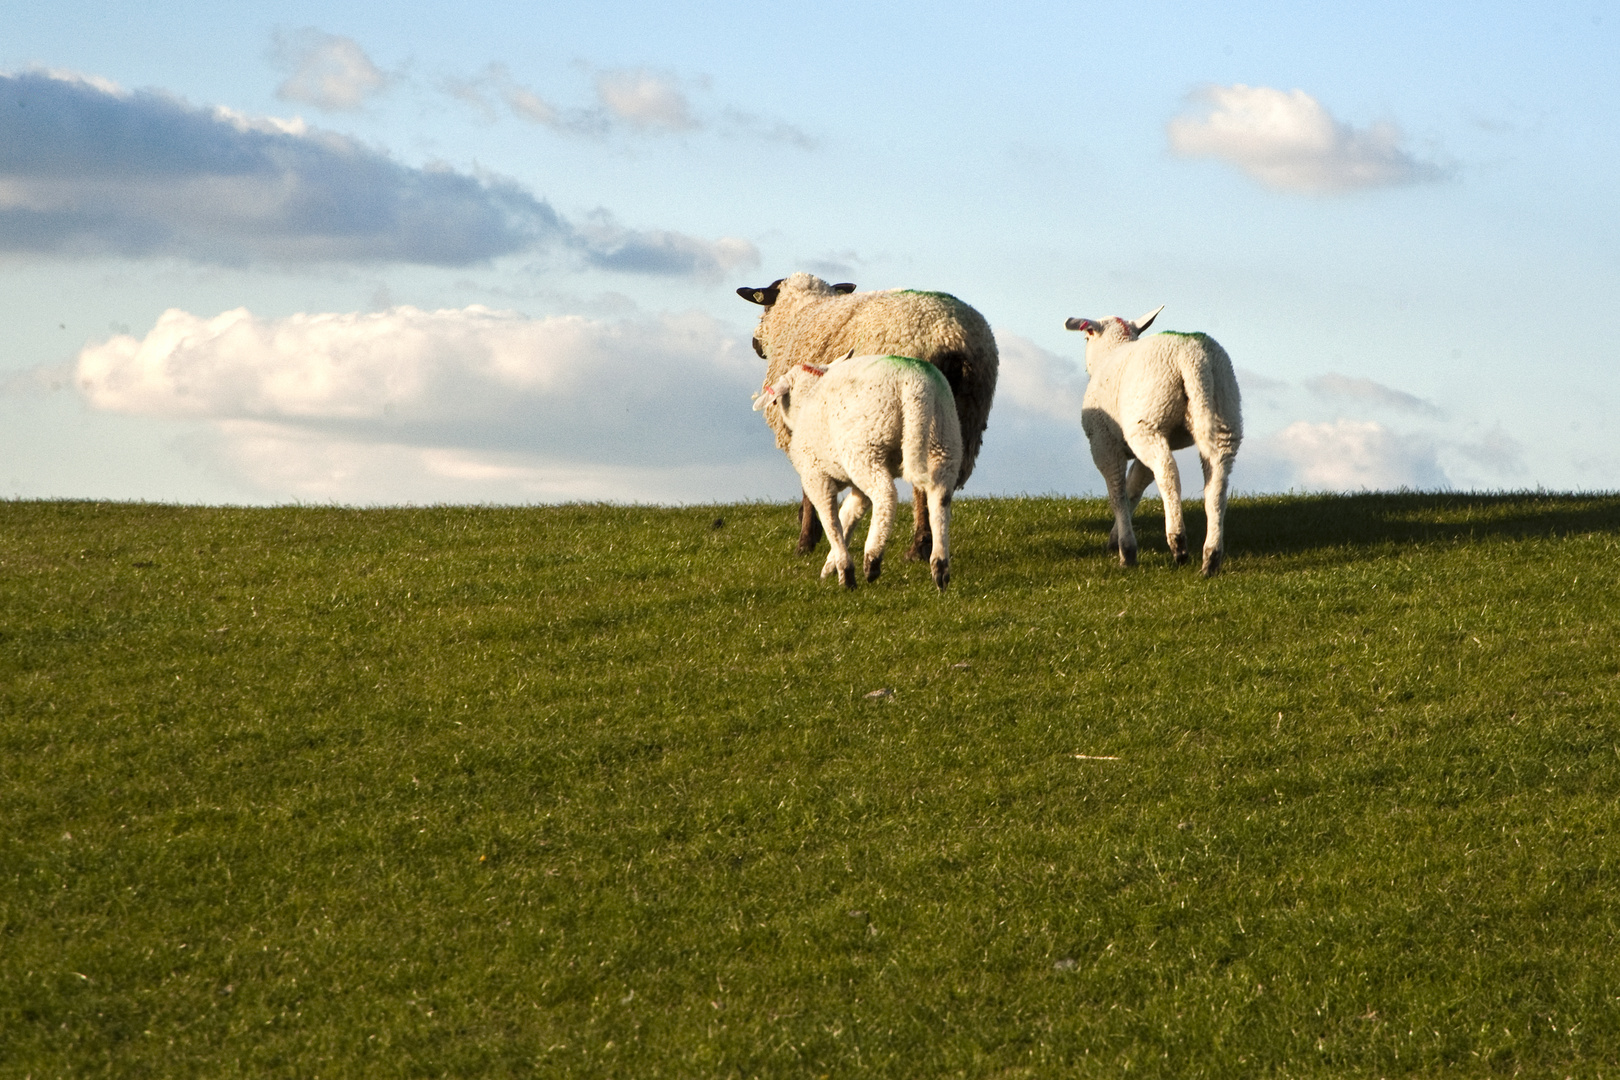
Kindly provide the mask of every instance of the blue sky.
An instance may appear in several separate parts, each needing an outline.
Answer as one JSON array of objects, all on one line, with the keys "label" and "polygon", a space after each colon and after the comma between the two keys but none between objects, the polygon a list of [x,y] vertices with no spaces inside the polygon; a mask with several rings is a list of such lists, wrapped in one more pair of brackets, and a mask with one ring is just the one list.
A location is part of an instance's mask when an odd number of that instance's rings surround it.
[{"label": "blue sky", "polygon": [[1244,395],[1246,438],[1233,479],[1237,492],[1398,487],[1620,489],[1614,345],[1605,323],[1619,284],[1620,10],[1609,4],[1140,5],[824,5],[749,12],[677,3],[398,5],[63,4],[10,14],[0,61],[0,495],[264,503],[522,502],[581,498],[673,502],[793,497],[797,479],[748,401],[763,367],[747,346],[756,311],[733,291],[805,269],[867,288],[942,288],[980,308],[1002,345],[1002,382],[970,493],[1101,491],[1078,427],[1084,348],[1063,320],[1165,309],[1157,328],[1212,332],[1234,357]]}]

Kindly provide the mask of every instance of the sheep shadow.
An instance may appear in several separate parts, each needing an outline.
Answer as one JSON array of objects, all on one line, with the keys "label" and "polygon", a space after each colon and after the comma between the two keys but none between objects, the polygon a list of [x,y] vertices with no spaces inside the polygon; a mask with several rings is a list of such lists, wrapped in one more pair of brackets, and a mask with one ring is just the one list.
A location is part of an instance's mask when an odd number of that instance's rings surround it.
[{"label": "sheep shadow", "polygon": [[[1227,547],[1230,554],[1291,554],[1331,548],[1400,546],[1474,540],[1548,538],[1587,533],[1620,531],[1620,494],[1494,493],[1490,494],[1404,492],[1245,498],[1230,502],[1227,514]],[[1201,543],[1204,521],[1200,511],[1197,532]]]},{"label": "sheep shadow", "polygon": [[[1399,491],[1344,494],[1250,496],[1232,499],[1227,509],[1226,544],[1228,557],[1301,554],[1362,548],[1373,550],[1413,545],[1477,540],[1547,538],[1602,532],[1620,533],[1620,493],[1464,493]],[[1085,511],[1039,539],[1043,554],[1055,558],[1091,557],[1103,553],[1112,518],[1102,500],[1083,500]],[[1162,503],[1151,497],[1142,501],[1132,521],[1144,556],[1166,553]],[[1206,523],[1202,502],[1186,498],[1183,507],[1190,549],[1196,555],[1205,539]]]}]

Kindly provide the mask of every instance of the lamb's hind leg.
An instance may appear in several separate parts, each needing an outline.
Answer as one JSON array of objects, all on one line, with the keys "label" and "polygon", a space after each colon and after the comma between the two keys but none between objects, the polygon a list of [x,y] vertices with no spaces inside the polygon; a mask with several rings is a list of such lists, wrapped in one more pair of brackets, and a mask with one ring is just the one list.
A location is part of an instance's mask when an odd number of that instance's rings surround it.
[{"label": "lamb's hind leg", "polygon": [[930,486],[927,497],[930,519],[934,540],[930,561],[933,581],[942,593],[947,587],[950,579],[949,525],[951,510],[952,491],[949,485]]},{"label": "lamb's hind leg", "polygon": [[1151,469],[1158,486],[1164,506],[1167,543],[1176,565],[1185,564],[1189,559],[1189,550],[1181,508],[1179,472],[1167,438],[1156,432],[1139,434],[1131,446],[1140,463]]},{"label": "lamb's hind leg", "polygon": [[1094,441],[1092,445],[1093,459],[1104,479],[1112,512],[1115,520],[1109,536],[1109,550],[1118,552],[1121,566],[1128,567],[1135,566],[1137,555],[1137,543],[1127,509],[1126,486],[1127,457],[1123,446],[1101,445]]},{"label": "lamb's hind leg", "polygon": [[851,468],[851,479],[857,491],[865,494],[872,504],[872,518],[868,528],[864,552],[864,569],[867,582],[874,582],[880,576],[884,551],[891,534],[897,505],[897,500],[893,480],[881,464],[870,462]]},{"label": "lamb's hind leg", "polygon": [[[1154,478],[1151,470],[1138,460],[1133,460],[1126,477],[1126,498],[1127,502],[1126,517],[1133,518],[1146,488],[1153,483]],[[1117,525],[1109,534],[1108,550],[1115,553],[1118,549]]]},{"label": "lamb's hind leg", "polygon": [[846,588],[853,589],[857,584],[852,561],[837,512],[836,499],[839,484],[829,477],[819,477],[805,483],[805,490],[812,500],[818,515],[827,534],[831,550],[821,572],[822,578],[836,570],[840,581]]},{"label": "lamb's hind leg", "polygon": [[1218,573],[1224,560],[1224,520],[1228,499],[1229,479],[1233,456],[1218,454],[1209,459],[1201,456],[1204,472],[1204,494],[1207,529],[1203,552],[1202,575],[1209,578]]},{"label": "lamb's hind leg", "polygon": [[847,544],[852,543],[852,532],[855,525],[865,513],[871,503],[859,487],[852,487],[848,496],[844,501],[839,512],[840,524]]}]

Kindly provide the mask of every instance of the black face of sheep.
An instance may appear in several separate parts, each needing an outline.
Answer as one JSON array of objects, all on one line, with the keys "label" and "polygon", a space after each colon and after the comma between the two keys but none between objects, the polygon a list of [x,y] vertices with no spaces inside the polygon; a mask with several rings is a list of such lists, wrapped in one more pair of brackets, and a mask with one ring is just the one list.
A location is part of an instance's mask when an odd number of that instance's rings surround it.
[{"label": "black face of sheep", "polygon": [[736,290],[737,294],[745,300],[763,306],[769,306],[775,303],[778,296],[780,286],[785,279],[778,279],[767,286],[761,287],[741,287]]},{"label": "black face of sheep", "polygon": [[[738,295],[749,302],[768,307],[774,304],[779,294],[779,287],[785,279],[778,279],[770,285],[763,287],[741,287],[736,290]],[[839,283],[832,286],[834,292],[845,294],[853,293],[857,287],[855,283]],[[756,338],[755,348],[758,353],[760,348]],[[764,354],[760,352],[762,359]]]}]

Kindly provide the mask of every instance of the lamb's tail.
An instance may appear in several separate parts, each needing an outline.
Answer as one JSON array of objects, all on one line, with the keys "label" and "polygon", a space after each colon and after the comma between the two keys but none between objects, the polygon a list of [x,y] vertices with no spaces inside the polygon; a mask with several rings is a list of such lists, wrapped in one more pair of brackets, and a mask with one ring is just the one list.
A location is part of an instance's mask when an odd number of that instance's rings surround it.
[{"label": "lamb's tail", "polygon": [[957,488],[963,463],[961,427],[951,397],[931,392],[928,386],[919,385],[912,388],[902,408],[901,472],[903,477],[916,488],[942,487],[947,494]]},{"label": "lamb's tail", "polygon": [[1175,352],[1176,360],[1189,400],[1189,422],[1194,439],[1201,452],[1215,458],[1233,459],[1242,440],[1241,398],[1232,364],[1229,357],[1220,345],[1205,334],[1190,335]]}]

